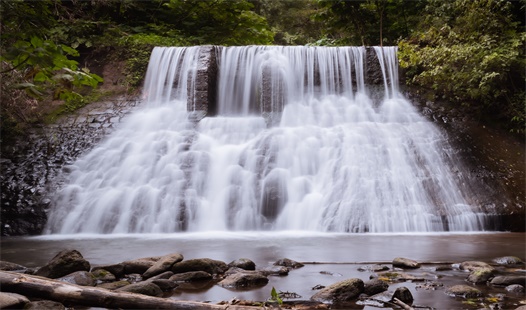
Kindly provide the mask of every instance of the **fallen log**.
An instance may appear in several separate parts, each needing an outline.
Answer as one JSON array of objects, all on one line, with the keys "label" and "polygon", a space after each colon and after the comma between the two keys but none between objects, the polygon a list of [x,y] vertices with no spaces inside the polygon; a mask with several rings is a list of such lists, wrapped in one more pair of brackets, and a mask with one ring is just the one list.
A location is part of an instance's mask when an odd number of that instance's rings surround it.
[{"label": "fallen log", "polygon": [[1,291],[6,292],[18,293],[27,297],[34,297],[56,301],[60,302],[67,305],[80,305],[92,307],[97,307],[118,309],[158,309],[195,310],[199,309],[208,310],[250,310],[261,309],[260,307],[231,305],[220,305],[191,301],[183,301],[166,298],[162,298],[127,292],[120,292],[94,287],[85,287],[42,277],[6,271],[0,271],[0,285]]}]

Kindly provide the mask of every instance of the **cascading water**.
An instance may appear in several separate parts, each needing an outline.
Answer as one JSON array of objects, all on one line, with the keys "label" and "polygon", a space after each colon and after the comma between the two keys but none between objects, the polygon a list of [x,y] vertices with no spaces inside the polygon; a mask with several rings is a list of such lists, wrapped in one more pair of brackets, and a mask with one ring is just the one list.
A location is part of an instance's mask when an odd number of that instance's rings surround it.
[{"label": "cascading water", "polygon": [[[189,92],[193,92],[199,47],[154,48],[144,86],[147,106],[129,116],[126,123],[98,147],[72,165],[68,184],[57,194],[47,227],[47,233],[162,233],[183,231],[230,230],[304,230],[350,232],[395,232],[474,231],[484,229],[484,216],[468,199],[472,194],[463,185],[463,176],[441,132],[422,117],[398,91],[396,47],[375,48],[384,76],[384,100],[372,100],[364,81],[365,47],[272,47],[251,46],[222,48],[219,52],[218,101],[217,116],[204,118],[196,124],[190,120],[186,102]],[[271,112],[281,116],[272,127],[262,115],[262,104],[270,106]]]}]

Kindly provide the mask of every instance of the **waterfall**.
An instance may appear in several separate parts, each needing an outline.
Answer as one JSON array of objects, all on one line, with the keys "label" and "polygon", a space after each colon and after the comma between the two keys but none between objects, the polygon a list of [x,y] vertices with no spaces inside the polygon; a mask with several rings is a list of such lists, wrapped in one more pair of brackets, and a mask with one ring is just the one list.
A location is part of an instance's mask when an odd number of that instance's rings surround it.
[{"label": "waterfall", "polygon": [[[241,230],[300,230],[346,232],[407,232],[478,231],[484,229],[484,215],[472,201],[476,193],[470,192],[462,169],[442,132],[422,116],[398,90],[398,66],[395,47],[374,48],[383,75],[384,99],[373,100],[365,80],[365,47],[305,47],[247,46],[218,48],[217,115],[193,122],[187,111],[187,99],[194,89],[199,47],[158,47],[153,50],[144,87],[145,106],[128,117],[121,127],[96,148],[70,166],[69,181],[55,196],[46,229],[46,233],[166,233],[182,231]],[[279,118],[273,123],[268,123],[264,116],[264,105]]]}]

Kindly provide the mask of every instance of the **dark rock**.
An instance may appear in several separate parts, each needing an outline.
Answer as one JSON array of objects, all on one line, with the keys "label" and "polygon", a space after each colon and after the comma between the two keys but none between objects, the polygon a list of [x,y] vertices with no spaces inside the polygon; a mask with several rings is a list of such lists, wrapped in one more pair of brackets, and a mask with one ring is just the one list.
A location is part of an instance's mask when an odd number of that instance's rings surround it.
[{"label": "dark rock", "polygon": [[149,280],[151,279],[147,280],[150,281],[154,284],[158,286],[162,291],[168,291],[172,290],[178,286],[178,284],[171,280],[167,279],[157,279]]},{"label": "dark rock", "polygon": [[5,271],[12,271],[23,272],[27,270],[28,268],[24,266],[9,262],[5,261],[0,261],[0,270]]},{"label": "dark rock", "polygon": [[64,305],[58,302],[49,300],[43,300],[39,301],[33,301],[29,303],[24,306],[24,310],[65,310],[66,308]]},{"label": "dark rock", "polygon": [[482,268],[491,269],[493,269],[494,268],[490,265],[484,262],[476,261],[465,261],[460,264],[460,269],[463,270],[471,271]]},{"label": "dark rock", "polygon": [[26,297],[22,295],[14,293],[0,292],[0,309],[7,309],[20,308],[24,305],[28,303],[29,303],[29,299]]},{"label": "dark rock", "polygon": [[364,292],[364,282],[360,279],[356,278],[352,278],[347,280],[341,281],[324,288],[311,297],[311,300],[322,302],[337,303],[341,303],[350,301],[355,300],[358,296]]},{"label": "dark rock", "polygon": [[57,280],[64,282],[65,282],[82,286],[95,286],[96,282],[95,278],[90,272],[84,271],[78,271],[67,275],[63,277],[58,278]]},{"label": "dark rock", "polygon": [[289,268],[281,266],[274,266],[270,267],[266,267],[259,270],[260,271],[264,273],[264,274],[268,276],[272,275],[277,276],[284,276],[288,275],[289,271]]},{"label": "dark rock", "polygon": [[97,270],[92,270],[91,274],[92,274],[95,279],[95,280],[105,282],[111,282],[116,280],[116,279],[115,275],[108,271],[104,269],[95,269]]},{"label": "dark rock", "polygon": [[525,286],[526,284],[526,275],[514,275],[510,276],[498,276],[494,277],[491,281],[491,285],[500,286],[506,286],[510,285],[517,284]]},{"label": "dark rock", "polygon": [[169,279],[173,281],[180,282],[206,281],[210,280],[213,278],[211,274],[203,271],[195,271],[191,272],[188,272],[175,274],[170,277]]},{"label": "dark rock", "polygon": [[460,297],[468,299],[470,298],[474,298],[481,297],[483,293],[479,290],[473,287],[466,285],[454,285],[454,286],[447,288],[445,292],[448,296],[455,297]]},{"label": "dark rock", "polygon": [[470,272],[470,273],[467,279],[468,282],[475,283],[475,284],[484,283],[494,277],[495,271],[493,268],[477,268]]},{"label": "dark rock", "polygon": [[525,291],[525,289],[523,285],[517,284],[513,284],[505,287],[505,289],[507,292],[516,293],[524,293]]},{"label": "dark rock", "polygon": [[177,253],[173,253],[173,254],[166,255],[162,257],[143,273],[143,277],[145,278],[149,278],[156,275],[164,272],[170,270],[173,265],[183,260],[183,256],[181,254]]},{"label": "dark rock", "polygon": [[411,268],[409,269],[419,268],[420,266],[421,265],[417,262],[413,260],[407,258],[397,257],[392,261],[393,267],[404,268]]},{"label": "dark rock", "polygon": [[167,271],[157,275],[150,278],[149,279],[149,280],[162,279],[168,279],[175,274],[171,271]]},{"label": "dark rock", "polygon": [[229,273],[223,280],[218,283],[218,285],[227,288],[232,288],[236,289],[243,288],[252,288],[264,286],[269,282],[268,278],[261,272],[257,271],[238,269],[241,271]]},{"label": "dark rock", "polygon": [[252,260],[245,258],[241,258],[239,259],[238,259],[229,263],[228,266],[229,267],[237,267],[246,270],[254,270],[256,269],[256,265],[255,264]]},{"label": "dark rock", "polygon": [[73,250],[63,250],[56,255],[50,262],[41,268],[35,273],[37,276],[41,276],[51,278],[58,278],[69,274],[78,271],[90,271],[90,263],[83,258],[79,251]]},{"label": "dark rock", "polygon": [[210,274],[221,274],[225,272],[228,268],[227,264],[221,261],[207,258],[203,258],[199,259],[192,259],[176,263],[172,266],[172,270],[175,274],[180,273],[195,271],[204,271]]},{"label": "dark rock", "polygon": [[414,299],[411,292],[410,291],[407,287],[398,287],[395,291],[392,298],[393,300],[396,298],[403,302],[407,304],[412,304],[412,303]]},{"label": "dark rock", "polygon": [[120,278],[124,276],[124,265],[123,263],[119,263],[117,264],[105,265],[101,265],[93,267],[91,271],[93,272],[101,269],[109,272],[116,276],[118,278]]},{"label": "dark rock", "polygon": [[505,256],[503,257],[499,257],[494,259],[493,262],[494,262],[500,265],[515,265],[524,264],[524,263],[520,258],[513,256]]},{"label": "dark rock", "polygon": [[449,271],[453,269],[451,265],[439,265],[434,268],[435,271]]},{"label": "dark rock", "polygon": [[145,272],[155,264],[162,257],[150,257],[146,258],[141,258],[139,259],[122,262],[124,266],[124,273],[127,274],[135,273],[142,274]]},{"label": "dark rock", "polygon": [[386,291],[389,287],[388,283],[379,279],[373,279],[364,283],[364,293],[370,296],[373,295]]},{"label": "dark rock", "polygon": [[275,266],[283,266],[289,268],[295,269],[300,268],[304,266],[305,265],[301,263],[287,258],[284,258],[279,260],[274,263]]},{"label": "dark rock", "polygon": [[161,288],[153,283],[148,281],[143,281],[145,282],[140,282],[131,284],[120,288],[116,289],[116,291],[122,291],[136,293],[151,296],[162,296],[162,292]]}]

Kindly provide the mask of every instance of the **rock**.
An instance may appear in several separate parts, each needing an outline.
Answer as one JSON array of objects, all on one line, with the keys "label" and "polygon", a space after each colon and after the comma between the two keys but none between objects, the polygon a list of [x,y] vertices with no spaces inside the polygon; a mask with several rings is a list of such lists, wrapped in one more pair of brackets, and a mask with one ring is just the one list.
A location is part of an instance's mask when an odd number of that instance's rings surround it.
[{"label": "rock", "polygon": [[149,280],[162,279],[168,279],[175,274],[171,271],[167,271],[157,275],[150,278],[149,279]]},{"label": "rock", "polygon": [[513,275],[511,276],[498,276],[494,277],[491,281],[491,285],[500,286],[506,286],[510,285],[517,284],[525,286],[526,284],[526,276],[524,275]]},{"label": "rock", "polygon": [[474,298],[481,297],[483,293],[479,290],[470,286],[466,285],[454,285],[454,286],[447,288],[445,292],[448,295],[452,297],[460,297],[468,299],[469,298]]},{"label": "rock", "polygon": [[142,274],[144,273],[150,268],[159,260],[162,258],[160,257],[149,257],[147,258],[142,258],[134,260],[126,261],[122,263],[124,266],[124,274],[128,274],[135,273]]},{"label": "rock", "polygon": [[23,272],[28,269],[27,267],[13,263],[5,261],[0,261],[0,270],[5,271],[12,271]]},{"label": "rock", "polygon": [[275,276],[284,276],[288,275],[289,271],[289,268],[281,266],[274,266],[270,267],[266,267],[258,271],[263,272],[266,276],[274,275]]},{"label": "rock", "polygon": [[104,269],[95,269],[97,270],[93,270],[91,273],[95,279],[95,280],[103,282],[109,282],[116,281],[116,276],[110,272]]},{"label": "rock", "polygon": [[494,277],[495,270],[492,268],[477,268],[470,272],[469,277],[468,275],[467,281],[475,284],[484,283]]},{"label": "rock", "polygon": [[453,269],[451,265],[439,265],[434,268],[435,271],[449,271]]},{"label": "rock", "polygon": [[90,272],[84,271],[78,271],[73,273],[72,273],[65,276],[57,279],[58,280],[60,281],[78,285],[83,286],[95,286],[96,282],[95,278]]},{"label": "rock", "polygon": [[370,296],[373,295],[386,291],[389,287],[388,283],[379,279],[373,279],[364,283],[364,293]]},{"label": "rock", "polygon": [[130,282],[125,280],[121,280],[121,281],[112,282],[99,284],[97,287],[101,287],[110,290],[114,290],[127,286],[131,284]]},{"label": "rock", "polygon": [[525,291],[525,289],[523,285],[517,284],[513,284],[505,287],[505,290],[509,292],[516,293],[524,293]]},{"label": "rock", "polygon": [[159,286],[153,283],[148,281],[143,281],[145,282],[140,282],[131,284],[120,288],[116,289],[116,291],[123,291],[141,294],[151,296],[162,296],[162,291]]},{"label": "rock", "polygon": [[351,301],[357,298],[360,294],[364,292],[364,282],[360,279],[356,278],[352,278],[347,280],[341,281],[324,288],[311,297],[311,300],[322,302],[338,303]]},{"label": "rock", "polygon": [[389,270],[389,267],[384,265],[368,265],[364,266],[358,267],[358,271],[362,271],[363,272],[367,271],[378,272],[385,271]]},{"label": "rock", "polygon": [[228,266],[229,267],[237,267],[246,270],[255,270],[256,268],[255,264],[252,260],[245,258],[240,258],[229,263]]},{"label": "rock", "polygon": [[169,279],[176,282],[184,282],[205,281],[210,280],[213,278],[211,274],[203,271],[195,271],[191,272],[188,272],[176,274],[172,275]]},{"label": "rock", "polygon": [[171,269],[171,268],[174,264],[183,260],[183,256],[181,254],[177,253],[173,253],[162,257],[143,273],[143,278],[149,278],[158,274],[162,273]]},{"label": "rock", "polygon": [[182,261],[177,263],[172,266],[172,270],[175,274],[180,273],[195,271],[204,271],[210,274],[221,274],[225,272],[228,268],[227,264],[221,261],[207,258],[202,258],[200,259],[193,259]]},{"label": "rock", "polygon": [[81,253],[75,250],[63,250],[56,255],[53,259],[35,273],[35,275],[44,277],[53,278],[59,278],[77,271],[90,271],[90,263],[82,257]]},{"label": "rock", "polygon": [[398,287],[395,291],[392,297],[392,301],[393,300],[396,298],[403,302],[407,304],[411,304],[412,303],[414,299],[411,292],[410,291],[407,287]]},{"label": "rock", "polygon": [[513,256],[503,256],[505,257],[500,257],[493,259],[493,263],[494,262],[500,265],[513,265],[524,264],[524,263],[520,258]]},{"label": "rock", "polygon": [[59,302],[48,300],[43,300],[39,301],[34,301],[29,303],[24,306],[24,310],[65,310],[66,308],[64,305]]},{"label": "rock", "polygon": [[526,310],[526,305],[521,305],[523,306],[520,306],[514,310]]},{"label": "rock", "polygon": [[270,281],[262,272],[257,271],[238,269],[242,271],[229,273],[223,280],[218,283],[218,285],[227,288],[232,288],[236,289],[243,288],[252,288],[264,286]]},{"label": "rock", "polygon": [[411,268],[409,269],[419,268],[420,266],[421,265],[417,262],[413,260],[407,258],[397,257],[398,258],[393,259],[392,263],[393,267],[404,268]]},{"label": "rock", "polygon": [[25,304],[29,303],[29,299],[26,297],[22,295],[14,293],[0,292],[0,309],[5,309],[22,308]]},{"label": "rock", "polygon": [[301,263],[287,258],[284,258],[279,260],[274,263],[275,266],[283,266],[289,268],[295,269],[300,268],[304,266],[305,265]]},{"label": "rock", "polygon": [[93,274],[93,272],[98,270],[101,269],[106,270],[116,276],[114,277],[120,278],[124,276],[125,275],[124,268],[125,267],[123,263],[119,263],[117,264],[105,265],[101,265],[93,267],[91,271]]},{"label": "rock", "polygon": [[149,281],[156,285],[163,291],[168,291],[172,290],[178,286],[174,281],[167,279],[156,279],[150,280],[149,278],[148,282]]},{"label": "rock", "polygon": [[482,268],[492,269],[494,268],[490,265],[484,262],[476,261],[465,261],[461,263],[459,267],[462,270],[466,270],[471,272],[471,271]]}]

